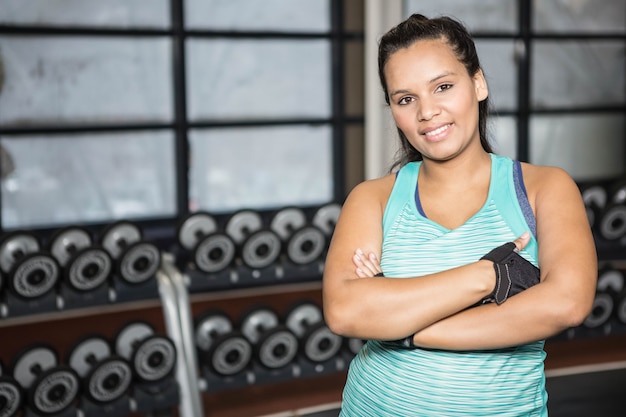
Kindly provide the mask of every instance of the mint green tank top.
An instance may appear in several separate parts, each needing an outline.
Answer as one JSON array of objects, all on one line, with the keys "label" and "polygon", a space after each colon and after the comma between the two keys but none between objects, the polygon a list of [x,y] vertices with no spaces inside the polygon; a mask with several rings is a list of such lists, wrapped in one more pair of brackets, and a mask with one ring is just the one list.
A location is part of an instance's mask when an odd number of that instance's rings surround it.
[{"label": "mint green tank top", "polygon": [[[436,416],[455,417],[487,416],[500,417],[526,416],[547,417],[544,365],[544,342],[540,341],[507,349],[473,351],[450,351],[430,349],[406,349],[389,342],[368,341],[351,362],[343,395],[341,417],[388,416]],[[474,262],[494,247],[515,239],[525,231],[531,232],[531,241],[520,254],[537,266],[537,244],[532,225],[529,226],[527,206],[520,204],[519,193],[514,172],[514,160],[491,154],[492,164],[489,192],[484,206],[460,227],[450,230],[426,218],[416,203],[417,180],[420,162],[409,163],[399,171],[383,217],[383,242],[381,265],[386,277],[410,277],[434,273]]]}]

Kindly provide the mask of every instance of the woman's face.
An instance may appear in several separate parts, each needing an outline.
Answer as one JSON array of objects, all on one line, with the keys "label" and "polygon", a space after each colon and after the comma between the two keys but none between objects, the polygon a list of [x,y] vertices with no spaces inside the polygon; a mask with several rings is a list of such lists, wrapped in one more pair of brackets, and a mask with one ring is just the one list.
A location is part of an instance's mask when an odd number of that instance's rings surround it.
[{"label": "woman's face", "polygon": [[469,147],[481,147],[478,126],[478,103],[486,98],[488,94],[486,82],[481,70],[473,76],[469,75],[465,67],[456,57],[447,43],[442,40],[423,40],[415,43],[407,48],[401,49],[390,56],[384,68],[384,72],[388,88],[391,110],[396,124],[403,132],[413,147],[417,149],[425,159],[445,161],[453,158]]}]

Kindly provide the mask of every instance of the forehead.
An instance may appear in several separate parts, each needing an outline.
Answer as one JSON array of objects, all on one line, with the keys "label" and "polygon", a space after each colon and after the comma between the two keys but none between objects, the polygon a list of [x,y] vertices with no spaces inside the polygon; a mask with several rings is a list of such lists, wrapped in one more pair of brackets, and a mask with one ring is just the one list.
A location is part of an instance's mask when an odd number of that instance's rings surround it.
[{"label": "forehead", "polygon": [[464,65],[460,62],[449,44],[444,39],[437,39],[435,40],[420,40],[405,48],[399,49],[390,56],[384,68],[387,81],[389,83],[407,78],[416,79],[422,78],[428,80],[437,75],[444,72],[450,72],[459,74],[466,73]]}]

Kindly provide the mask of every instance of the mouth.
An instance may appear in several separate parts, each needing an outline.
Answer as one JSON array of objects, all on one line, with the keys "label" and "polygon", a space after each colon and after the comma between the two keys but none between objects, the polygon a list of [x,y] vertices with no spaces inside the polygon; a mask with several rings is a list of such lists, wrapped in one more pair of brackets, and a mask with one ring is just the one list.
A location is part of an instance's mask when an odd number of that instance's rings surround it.
[{"label": "mouth", "polygon": [[424,135],[429,138],[435,138],[439,136],[448,130],[452,125],[451,123],[450,123],[437,128],[432,130],[424,131],[423,134]]}]

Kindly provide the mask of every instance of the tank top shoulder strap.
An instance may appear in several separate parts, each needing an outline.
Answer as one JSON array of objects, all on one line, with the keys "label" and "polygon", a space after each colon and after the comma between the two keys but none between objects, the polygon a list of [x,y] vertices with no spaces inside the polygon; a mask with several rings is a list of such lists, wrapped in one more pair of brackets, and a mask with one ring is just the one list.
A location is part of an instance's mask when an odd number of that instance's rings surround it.
[{"label": "tank top shoulder strap", "polygon": [[530,253],[536,254],[537,249],[536,234],[536,220],[532,211],[522,177],[521,165],[519,161],[515,161],[507,157],[492,154],[492,162],[494,165],[492,171],[496,181],[495,190],[499,190],[493,193],[492,197],[503,213],[508,213],[507,219],[514,232],[519,236],[525,231],[530,231],[531,235],[531,240],[525,249]]},{"label": "tank top shoulder strap", "polygon": [[406,163],[396,174],[395,182],[386,205],[383,217],[383,234],[386,234],[390,227],[401,211],[405,209],[406,205],[410,204],[414,206],[414,195],[416,187],[418,173],[421,161]]}]

